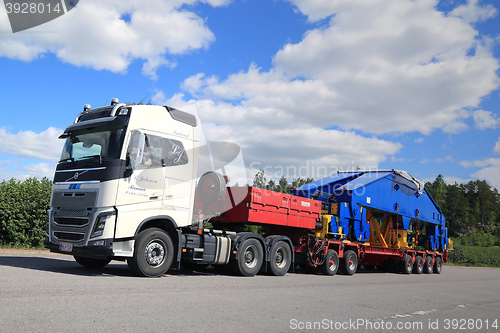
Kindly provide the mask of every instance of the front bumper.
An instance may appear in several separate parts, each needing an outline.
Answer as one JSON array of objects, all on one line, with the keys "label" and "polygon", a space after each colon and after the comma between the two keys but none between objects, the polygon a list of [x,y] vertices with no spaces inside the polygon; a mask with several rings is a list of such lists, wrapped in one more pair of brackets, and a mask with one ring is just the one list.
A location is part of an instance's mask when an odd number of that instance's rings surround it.
[{"label": "front bumper", "polygon": [[101,259],[105,259],[113,257],[114,253],[113,252],[112,245],[106,246],[90,246],[76,247],[74,246],[72,252],[61,251],[59,248],[59,244],[52,243],[44,240],[44,247],[50,250],[50,252],[58,253],[77,256],[90,258]]}]

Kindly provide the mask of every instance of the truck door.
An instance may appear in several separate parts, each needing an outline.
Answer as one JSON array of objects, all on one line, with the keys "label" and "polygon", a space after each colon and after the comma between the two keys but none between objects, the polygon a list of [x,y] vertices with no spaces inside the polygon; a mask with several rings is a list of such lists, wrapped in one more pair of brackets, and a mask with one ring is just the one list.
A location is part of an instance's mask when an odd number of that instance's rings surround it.
[{"label": "truck door", "polygon": [[163,198],[162,214],[170,216],[175,220],[178,226],[185,226],[191,224],[192,207],[194,194],[193,185],[195,175],[193,141],[188,139],[183,139],[169,135],[164,140],[164,156],[165,186]]},{"label": "truck door", "polygon": [[[117,223],[116,237],[126,237],[130,235],[130,232],[135,232],[137,224],[149,217],[160,215],[165,180],[163,168],[163,162],[164,138],[151,134],[146,131],[134,130],[131,133],[128,143],[126,156],[127,166],[127,172],[132,173],[127,177],[119,180],[119,184],[116,204],[119,211],[118,218],[132,221],[135,223]],[[127,230],[128,226],[134,230]]]}]

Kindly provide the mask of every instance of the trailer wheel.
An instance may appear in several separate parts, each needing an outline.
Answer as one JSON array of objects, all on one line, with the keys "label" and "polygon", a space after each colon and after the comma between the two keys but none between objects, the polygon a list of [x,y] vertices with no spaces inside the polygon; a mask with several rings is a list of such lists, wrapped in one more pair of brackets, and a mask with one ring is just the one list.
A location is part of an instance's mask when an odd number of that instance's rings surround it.
[{"label": "trailer wheel", "polygon": [[248,276],[250,277],[256,275],[259,271],[262,265],[263,259],[263,251],[262,247],[260,243],[257,239],[251,238],[244,241],[240,246],[236,259],[233,263],[236,272],[243,276]]},{"label": "trailer wheel", "polygon": [[74,256],[74,258],[76,262],[85,267],[90,268],[101,268],[107,265],[111,260],[112,259],[96,259],[88,258],[84,257]]},{"label": "trailer wheel", "polygon": [[335,250],[331,249],[330,248],[327,252],[325,259],[325,262],[321,265],[320,269],[323,274],[332,276],[336,274],[338,270],[339,266],[339,258],[338,254]]},{"label": "trailer wheel", "polygon": [[424,269],[424,265],[423,258],[420,256],[416,256],[415,261],[413,267],[413,273],[418,274],[422,274],[422,273]]},{"label": "trailer wheel", "polygon": [[291,265],[292,257],[290,247],[286,243],[282,241],[278,241],[271,247],[270,254],[270,261],[269,263],[270,273],[275,276],[281,276],[285,275],[288,271]]},{"label": "trailer wheel", "polygon": [[433,261],[431,256],[427,256],[425,260],[424,271],[424,273],[428,274],[432,274],[433,272]]},{"label": "trailer wheel", "polygon": [[343,274],[348,275],[352,275],[356,272],[357,268],[358,259],[356,254],[355,252],[351,250],[346,250],[348,251],[345,251],[343,259],[341,261],[341,266],[340,266],[343,273]]},{"label": "trailer wheel", "polygon": [[138,234],[136,239],[133,257],[128,259],[127,263],[130,269],[140,276],[147,276],[151,277],[156,276],[160,276],[168,271],[172,263],[174,255],[174,248],[173,243],[169,235],[162,230],[157,228],[151,228],[143,231]]},{"label": "trailer wheel", "polygon": [[411,256],[407,255],[406,259],[400,261],[401,266],[400,268],[402,273],[405,274],[411,274],[413,267],[413,261]]},{"label": "trailer wheel", "polygon": [[442,259],[440,257],[436,257],[435,262],[433,269],[433,272],[437,274],[440,274],[442,270]]}]

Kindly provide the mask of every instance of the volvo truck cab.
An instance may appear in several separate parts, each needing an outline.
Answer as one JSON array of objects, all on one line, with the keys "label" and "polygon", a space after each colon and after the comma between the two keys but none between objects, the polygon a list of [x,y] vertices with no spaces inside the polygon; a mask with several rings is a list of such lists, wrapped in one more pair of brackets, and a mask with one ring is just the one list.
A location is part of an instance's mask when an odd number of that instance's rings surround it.
[{"label": "volvo truck cab", "polygon": [[77,262],[87,267],[103,267],[112,259],[127,260],[130,267],[142,275],[161,275],[169,269],[173,262],[180,264],[181,227],[191,225],[192,220],[197,161],[197,150],[200,134],[200,122],[194,115],[169,107],[124,103],[119,103],[117,99],[113,99],[111,105],[93,109],[87,104],[73,123],[65,129],[60,138],[66,141],[55,173],[49,211],[49,221],[44,245],[52,251],[73,255]]}]

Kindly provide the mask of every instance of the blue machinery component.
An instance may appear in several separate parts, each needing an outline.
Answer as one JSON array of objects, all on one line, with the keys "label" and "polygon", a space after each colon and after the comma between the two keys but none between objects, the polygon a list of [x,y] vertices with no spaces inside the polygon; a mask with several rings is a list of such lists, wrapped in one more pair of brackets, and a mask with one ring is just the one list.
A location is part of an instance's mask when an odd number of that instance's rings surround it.
[{"label": "blue machinery component", "polygon": [[[409,246],[411,234],[419,238],[419,245],[424,245],[430,250],[444,250],[449,248],[448,237],[448,232],[445,226],[445,219],[440,208],[434,201],[422,182],[414,178],[404,171],[392,170],[388,171],[371,171],[339,172],[333,176],[327,177],[292,190],[292,194],[307,198],[312,198],[324,202],[328,207],[328,214],[332,215],[330,225],[330,233],[338,235],[348,235],[353,240],[364,242],[368,241],[387,246]],[[385,217],[381,229],[377,224],[373,216]],[[397,239],[404,237],[404,242],[394,242],[390,240],[393,236]],[[423,230],[417,230],[425,222],[425,237]]]}]

